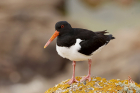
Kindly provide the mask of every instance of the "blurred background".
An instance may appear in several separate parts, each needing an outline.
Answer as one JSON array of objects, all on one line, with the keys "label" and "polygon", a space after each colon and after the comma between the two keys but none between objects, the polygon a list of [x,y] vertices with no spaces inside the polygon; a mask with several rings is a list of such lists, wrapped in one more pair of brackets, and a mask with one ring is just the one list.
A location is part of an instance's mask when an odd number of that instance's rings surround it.
[{"label": "blurred background", "polygon": [[[108,30],[109,33],[113,34],[116,39],[111,41],[107,46],[93,56],[92,69],[92,75],[102,77],[108,79],[126,79],[130,75],[135,82],[140,83],[140,20],[140,0],[0,0],[0,93],[44,93],[48,88],[52,87],[62,81],[71,78],[72,72],[72,62],[59,56],[56,51],[55,47],[56,43],[56,39],[44,50],[44,45],[55,31],[54,26],[56,22],[64,20],[68,21],[72,26],[72,27],[83,28],[91,30],[96,31]],[[82,76],[87,75],[88,71],[88,62],[77,62],[76,69],[76,76]]]}]

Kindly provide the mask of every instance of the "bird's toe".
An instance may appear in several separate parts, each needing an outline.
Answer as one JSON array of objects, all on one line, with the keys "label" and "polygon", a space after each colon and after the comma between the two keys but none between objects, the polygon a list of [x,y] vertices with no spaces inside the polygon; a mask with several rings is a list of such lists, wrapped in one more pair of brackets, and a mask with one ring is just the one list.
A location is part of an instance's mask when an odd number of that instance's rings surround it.
[{"label": "bird's toe", "polygon": [[75,82],[79,83],[77,82],[80,82],[74,78],[73,78],[67,82],[67,84],[71,84]]},{"label": "bird's toe", "polygon": [[81,79],[80,82],[87,80],[91,81],[91,78],[88,74],[87,76]]}]

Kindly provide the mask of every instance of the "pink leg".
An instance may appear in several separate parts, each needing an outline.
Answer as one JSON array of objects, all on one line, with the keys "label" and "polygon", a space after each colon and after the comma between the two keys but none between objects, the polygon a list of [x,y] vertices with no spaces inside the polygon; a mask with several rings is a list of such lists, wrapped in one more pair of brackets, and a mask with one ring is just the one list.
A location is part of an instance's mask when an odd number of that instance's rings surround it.
[{"label": "pink leg", "polygon": [[76,62],[74,60],[72,64],[73,66],[73,74],[71,80],[66,83],[71,84],[74,82],[80,82],[76,80],[75,77],[75,70]]},{"label": "pink leg", "polygon": [[128,77],[128,83],[135,83],[129,75]]},{"label": "pink leg", "polygon": [[91,81],[91,63],[92,63],[91,59],[88,60],[89,68],[88,75],[81,80],[79,81],[81,82],[87,79],[90,81]]}]

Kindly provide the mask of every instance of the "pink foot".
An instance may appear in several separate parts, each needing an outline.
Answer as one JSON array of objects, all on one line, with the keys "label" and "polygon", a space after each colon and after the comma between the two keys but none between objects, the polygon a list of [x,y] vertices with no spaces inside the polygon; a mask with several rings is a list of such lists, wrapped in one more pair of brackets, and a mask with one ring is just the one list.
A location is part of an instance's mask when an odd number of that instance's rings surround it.
[{"label": "pink foot", "polygon": [[67,84],[72,84],[74,82],[80,82],[74,78],[76,77],[73,78],[72,76],[71,80],[68,81]]},{"label": "pink foot", "polygon": [[128,76],[128,83],[134,83],[134,82],[130,76]]},{"label": "pink foot", "polygon": [[91,78],[88,74],[87,76],[80,80],[80,82],[87,80],[91,81]]}]

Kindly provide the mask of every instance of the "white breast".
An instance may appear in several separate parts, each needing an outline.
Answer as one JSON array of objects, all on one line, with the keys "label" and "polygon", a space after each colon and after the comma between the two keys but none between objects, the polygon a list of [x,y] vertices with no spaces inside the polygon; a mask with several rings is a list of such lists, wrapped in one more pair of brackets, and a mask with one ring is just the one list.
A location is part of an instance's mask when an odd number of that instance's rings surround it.
[{"label": "white breast", "polygon": [[81,47],[79,43],[83,40],[79,39],[76,39],[76,43],[70,47],[61,47],[57,45],[56,44],[56,49],[59,55],[63,57],[64,58],[66,58],[73,61],[83,61],[89,59],[91,59],[92,56],[88,56],[80,53],[77,51],[80,50]]}]

